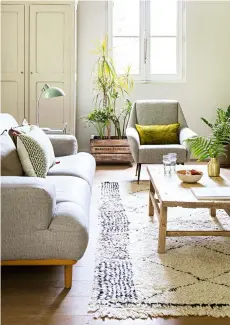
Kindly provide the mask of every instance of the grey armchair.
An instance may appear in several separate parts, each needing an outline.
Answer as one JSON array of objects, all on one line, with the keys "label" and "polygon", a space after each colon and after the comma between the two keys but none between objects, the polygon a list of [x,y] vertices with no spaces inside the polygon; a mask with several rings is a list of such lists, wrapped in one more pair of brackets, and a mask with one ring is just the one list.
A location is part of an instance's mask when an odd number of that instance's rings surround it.
[{"label": "grey armchair", "polygon": [[[189,129],[182,110],[178,101],[168,100],[139,100],[134,103],[131,113],[126,132],[132,155],[135,162],[137,163],[136,176],[138,175],[138,183],[139,183],[142,164],[161,164],[163,155],[173,152],[177,153],[177,162],[183,164],[189,159],[190,154],[187,146],[185,140],[192,137],[196,136],[196,133]],[[134,124],[147,125],[153,125],[172,124],[174,123],[180,123],[179,144],[159,145],[140,145],[139,135]]]}]

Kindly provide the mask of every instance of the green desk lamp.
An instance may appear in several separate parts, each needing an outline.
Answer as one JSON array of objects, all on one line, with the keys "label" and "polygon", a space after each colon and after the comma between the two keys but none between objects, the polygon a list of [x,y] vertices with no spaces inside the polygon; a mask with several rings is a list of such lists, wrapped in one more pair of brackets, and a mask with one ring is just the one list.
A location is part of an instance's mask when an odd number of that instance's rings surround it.
[{"label": "green desk lamp", "polygon": [[37,104],[36,119],[36,124],[39,125],[39,103],[41,98],[48,99],[57,97],[61,96],[65,96],[65,94],[63,90],[59,88],[55,87],[51,87],[47,84],[44,84],[44,85],[41,90],[41,92],[39,96]]}]

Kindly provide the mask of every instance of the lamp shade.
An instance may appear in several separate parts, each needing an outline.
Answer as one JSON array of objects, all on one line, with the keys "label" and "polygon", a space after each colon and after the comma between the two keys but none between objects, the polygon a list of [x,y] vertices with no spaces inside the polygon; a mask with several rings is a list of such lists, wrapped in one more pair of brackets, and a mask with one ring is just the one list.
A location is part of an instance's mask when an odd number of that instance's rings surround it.
[{"label": "lamp shade", "polygon": [[65,96],[65,94],[63,90],[57,87],[51,87],[47,84],[46,83],[43,87],[43,89],[41,97],[46,99],[53,98],[61,96]]}]

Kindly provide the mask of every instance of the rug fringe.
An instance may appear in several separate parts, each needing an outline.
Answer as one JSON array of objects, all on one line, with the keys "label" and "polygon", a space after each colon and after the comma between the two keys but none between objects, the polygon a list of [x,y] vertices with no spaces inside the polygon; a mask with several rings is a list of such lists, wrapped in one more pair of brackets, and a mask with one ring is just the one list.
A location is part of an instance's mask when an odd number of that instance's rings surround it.
[{"label": "rug fringe", "polygon": [[89,306],[88,313],[93,313],[95,319],[104,318],[123,320],[128,319],[143,319],[161,317],[166,317],[199,316],[208,316],[217,318],[224,317],[230,317],[230,311],[229,307],[222,307],[221,310],[214,310],[210,307],[206,308],[202,307],[196,307],[192,308],[190,307],[184,308],[186,307],[174,309],[163,309],[160,311],[158,307],[154,312],[154,308],[148,309],[140,309],[124,308],[98,307]]}]

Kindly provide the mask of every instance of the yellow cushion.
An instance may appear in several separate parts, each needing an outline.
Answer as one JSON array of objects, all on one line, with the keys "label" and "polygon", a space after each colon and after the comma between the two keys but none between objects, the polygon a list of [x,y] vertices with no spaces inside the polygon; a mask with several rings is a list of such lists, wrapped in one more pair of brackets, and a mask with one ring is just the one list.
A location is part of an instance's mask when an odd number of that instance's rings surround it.
[{"label": "yellow cushion", "polygon": [[136,128],[139,134],[140,140],[141,145],[160,144],[179,144],[179,129],[180,123],[175,123],[177,124],[161,125],[140,125],[136,124]]}]

